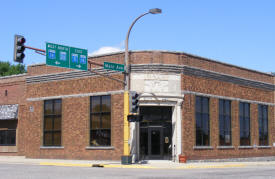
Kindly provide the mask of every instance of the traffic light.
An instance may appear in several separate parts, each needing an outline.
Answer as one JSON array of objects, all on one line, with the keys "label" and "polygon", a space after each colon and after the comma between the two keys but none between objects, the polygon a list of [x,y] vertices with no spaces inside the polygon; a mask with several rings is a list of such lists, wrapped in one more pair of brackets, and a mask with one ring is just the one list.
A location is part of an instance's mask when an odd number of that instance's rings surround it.
[{"label": "traffic light", "polygon": [[24,37],[20,35],[15,35],[14,42],[14,61],[16,62],[23,63],[23,60],[25,56],[24,52],[25,48],[24,44],[26,41]]},{"label": "traffic light", "polygon": [[140,95],[135,91],[130,91],[130,96],[129,94],[130,102],[129,100],[130,106],[129,104],[130,108],[130,113],[133,114],[138,113],[139,111],[139,99]]},{"label": "traffic light", "polygon": [[127,118],[128,122],[142,122],[143,120],[143,116],[135,114],[130,114],[132,115],[128,115]]}]

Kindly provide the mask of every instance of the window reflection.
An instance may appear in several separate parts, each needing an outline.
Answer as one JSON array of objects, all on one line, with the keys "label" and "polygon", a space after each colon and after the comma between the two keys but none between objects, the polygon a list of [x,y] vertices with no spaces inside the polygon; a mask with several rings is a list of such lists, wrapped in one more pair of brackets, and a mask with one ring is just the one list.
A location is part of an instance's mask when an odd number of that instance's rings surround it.
[{"label": "window reflection", "polygon": [[199,146],[209,146],[210,144],[209,125],[209,98],[206,97],[196,96],[196,110],[195,108],[196,114],[195,113],[196,119],[196,145]]},{"label": "window reflection", "polygon": [[62,101],[59,99],[56,99],[52,100],[48,100],[44,101],[44,118],[43,137],[44,137],[43,144],[46,146],[60,146],[61,144],[61,132],[62,106]]},{"label": "window reflection", "polygon": [[111,144],[111,96],[109,95],[107,96],[92,96],[90,99],[91,105],[90,126],[90,145],[93,146],[110,146]]},{"label": "window reflection", "polygon": [[248,103],[240,102],[239,107],[239,113],[240,131],[240,145],[243,146],[249,146],[250,144],[250,104]]}]

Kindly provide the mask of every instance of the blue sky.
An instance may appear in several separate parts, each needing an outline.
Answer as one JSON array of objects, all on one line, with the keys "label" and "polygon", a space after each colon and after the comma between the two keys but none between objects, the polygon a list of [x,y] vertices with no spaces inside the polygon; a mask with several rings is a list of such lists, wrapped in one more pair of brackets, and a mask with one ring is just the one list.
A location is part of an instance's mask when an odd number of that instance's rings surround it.
[{"label": "blue sky", "polygon": [[[157,15],[147,15],[137,22],[131,32],[129,43],[129,50],[164,50],[185,52],[247,68],[265,72],[275,71],[275,0],[232,0],[228,1],[214,0],[148,0],[133,1],[129,0],[79,0],[75,1],[69,0],[9,0],[1,2],[0,9],[0,61],[8,61],[12,62],[14,34],[24,35],[27,41],[26,45],[38,48],[45,49],[45,42],[49,42],[88,49],[89,54],[96,53],[102,53],[109,50],[123,50],[125,37],[129,27],[135,18],[149,9],[157,7],[162,9],[164,13]],[[30,50],[26,50],[24,64],[45,63],[45,57],[37,54]]]}]

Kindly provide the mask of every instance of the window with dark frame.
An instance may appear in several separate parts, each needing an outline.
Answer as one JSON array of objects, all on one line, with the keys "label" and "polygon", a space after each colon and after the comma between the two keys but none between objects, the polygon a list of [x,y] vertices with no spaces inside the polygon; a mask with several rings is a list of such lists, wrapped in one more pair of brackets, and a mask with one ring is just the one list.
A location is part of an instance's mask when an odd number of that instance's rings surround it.
[{"label": "window with dark frame", "polygon": [[219,145],[222,146],[230,146],[232,145],[231,123],[231,101],[229,100],[220,99],[219,102]]},{"label": "window with dark frame", "polygon": [[196,104],[195,108],[196,122],[196,146],[209,146],[210,144],[210,137],[209,132],[210,134],[209,125],[209,98],[206,97],[196,96]]},{"label": "window with dark frame", "polygon": [[43,140],[43,145],[46,146],[61,146],[61,129],[62,109],[62,103],[61,99],[56,99],[52,100],[48,100],[44,101],[44,126],[43,133],[44,131]]},{"label": "window with dark frame", "polygon": [[16,129],[8,129],[4,130],[0,130],[0,146],[15,146],[16,144]]},{"label": "window with dark frame", "polygon": [[258,116],[259,132],[259,146],[267,146],[269,145],[268,136],[268,106],[266,105],[260,105],[259,103],[258,108]]},{"label": "window with dark frame", "polygon": [[111,144],[111,98],[110,94],[105,96],[92,96],[90,99],[91,108],[90,109],[90,146],[110,146]]},{"label": "window with dark frame", "polygon": [[239,113],[240,131],[240,145],[243,146],[250,146],[251,142],[250,144],[250,105],[249,103],[241,102],[239,104]]}]

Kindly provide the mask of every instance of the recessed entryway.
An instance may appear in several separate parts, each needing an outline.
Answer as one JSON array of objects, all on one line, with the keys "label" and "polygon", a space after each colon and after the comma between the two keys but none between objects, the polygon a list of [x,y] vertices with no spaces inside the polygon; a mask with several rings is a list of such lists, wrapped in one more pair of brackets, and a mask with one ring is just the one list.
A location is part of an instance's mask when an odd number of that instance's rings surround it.
[{"label": "recessed entryway", "polygon": [[164,106],[145,106],[140,108],[140,113],[143,117],[143,121],[140,124],[140,160],[150,160],[154,159],[161,160],[171,160],[172,156],[172,107]]}]

